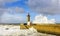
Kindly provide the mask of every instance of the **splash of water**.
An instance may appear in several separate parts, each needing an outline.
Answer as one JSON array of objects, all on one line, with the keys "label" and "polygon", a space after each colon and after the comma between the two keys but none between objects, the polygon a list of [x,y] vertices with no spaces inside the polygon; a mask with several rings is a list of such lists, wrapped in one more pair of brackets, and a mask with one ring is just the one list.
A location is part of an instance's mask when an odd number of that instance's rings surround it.
[{"label": "splash of water", "polygon": [[52,24],[50,23],[55,24],[56,20],[55,22],[55,19],[50,19],[50,20],[45,16],[41,15],[37,15],[35,18],[35,20],[33,20],[33,23],[45,23],[50,24],[48,23]]},{"label": "splash of water", "polygon": [[[32,27],[28,29],[22,29],[18,28],[21,26],[15,26],[11,25],[9,26],[7,25],[3,26],[5,25],[0,25],[0,36],[54,36],[56,35],[45,34],[37,32],[37,30],[36,29]],[[7,31],[6,28],[9,28]]]}]

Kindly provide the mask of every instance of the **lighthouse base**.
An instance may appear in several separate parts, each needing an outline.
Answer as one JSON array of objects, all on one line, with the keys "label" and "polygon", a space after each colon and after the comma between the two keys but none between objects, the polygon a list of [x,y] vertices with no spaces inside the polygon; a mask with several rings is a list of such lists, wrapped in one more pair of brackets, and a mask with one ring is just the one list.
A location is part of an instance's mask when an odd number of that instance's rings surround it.
[{"label": "lighthouse base", "polygon": [[30,25],[30,22],[27,22],[27,25]]}]

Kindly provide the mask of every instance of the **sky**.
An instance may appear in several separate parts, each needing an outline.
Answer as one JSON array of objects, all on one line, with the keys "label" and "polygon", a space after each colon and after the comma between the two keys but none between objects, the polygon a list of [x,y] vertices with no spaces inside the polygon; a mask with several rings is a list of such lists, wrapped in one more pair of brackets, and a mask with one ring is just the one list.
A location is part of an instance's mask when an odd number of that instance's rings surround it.
[{"label": "sky", "polygon": [[[44,17],[42,17],[42,18],[45,18],[46,17],[47,19],[45,19],[44,21],[46,20],[48,21],[48,20],[51,20],[57,23],[60,23],[60,0],[0,0],[0,23],[23,23],[27,21],[26,17],[29,12],[31,17],[31,22],[34,22],[35,21],[35,19],[37,16],[40,16],[38,17],[39,19],[36,20],[39,20],[38,22],[40,22],[41,16],[40,15],[42,14]],[[49,19],[47,20],[47,19]]]}]

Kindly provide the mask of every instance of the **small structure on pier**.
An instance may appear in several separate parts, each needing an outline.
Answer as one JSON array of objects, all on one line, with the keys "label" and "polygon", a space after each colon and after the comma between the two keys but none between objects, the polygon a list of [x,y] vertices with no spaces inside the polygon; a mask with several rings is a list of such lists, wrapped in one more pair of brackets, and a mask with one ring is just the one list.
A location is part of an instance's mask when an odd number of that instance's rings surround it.
[{"label": "small structure on pier", "polygon": [[30,20],[30,14],[28,12],[27,19],[27,25],[31,25]]},{"label": "small structure on pier", "polygon": [[27,17],[27,23],[21,24],[20,25],[20,29],[26,29],[30,28],[32,23],[30,21],[30,14],[28,12]]}]

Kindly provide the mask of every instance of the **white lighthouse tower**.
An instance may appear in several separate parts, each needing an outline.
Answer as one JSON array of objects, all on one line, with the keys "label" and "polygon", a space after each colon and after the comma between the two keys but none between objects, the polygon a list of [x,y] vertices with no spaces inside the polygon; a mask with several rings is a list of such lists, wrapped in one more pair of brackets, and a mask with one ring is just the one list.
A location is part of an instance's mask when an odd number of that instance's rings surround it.
[{"label": "white lighthouse tower", "polygon": [[30,25],[30,14],[28,12],[27,19],[27,25]]}]

